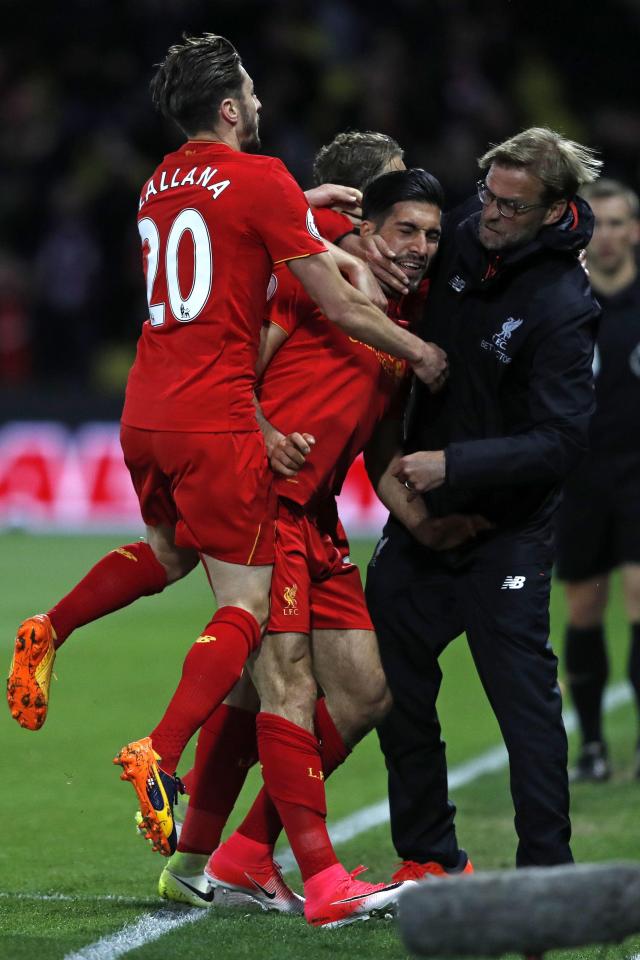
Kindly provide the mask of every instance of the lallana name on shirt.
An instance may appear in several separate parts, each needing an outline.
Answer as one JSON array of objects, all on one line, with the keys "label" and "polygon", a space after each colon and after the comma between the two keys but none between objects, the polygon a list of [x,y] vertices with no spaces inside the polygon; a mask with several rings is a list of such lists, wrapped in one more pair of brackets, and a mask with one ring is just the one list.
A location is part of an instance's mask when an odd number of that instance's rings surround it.
[{"label": "lallana name on shirt", "polygon": [[214,182],[211,182],[218,172],[217,168],[195,166],[183,175],[180,167],[176,168],[170,180],[168,171],[162,171],[157,187],[155,177],[150,179],[140,195],[139,210],[153,196],[171,189],[187,186],[198,186],[211,192],[213,200],[217,199],[224,190],[229,186],[231,181],[227,179]]}]

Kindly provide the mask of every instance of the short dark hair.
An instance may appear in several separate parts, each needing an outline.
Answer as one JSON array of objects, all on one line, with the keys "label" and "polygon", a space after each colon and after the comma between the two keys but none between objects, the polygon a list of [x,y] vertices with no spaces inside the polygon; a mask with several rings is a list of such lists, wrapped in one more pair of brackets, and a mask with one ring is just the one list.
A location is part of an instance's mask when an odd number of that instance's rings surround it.
[{"label": "short dark hair", "polygon": [[410,168],[403,171],[393,171],[379,176],[368,185],[364,192],[362,206],[363,219],[374,221],[379,227],[393,205],[400,202],[415,201],[434,205],[442,209],[444,205],[444,193],[440,182],[431,174],[421,168]]},{"label": "short dark hair", "polygon": [[378,176],[387,164],[395,157],[403,158],[403,150],[394,139],[382,133],[370,131],[347,131],[337,135],[332,142],[322,147],[316,156],[313,167],[314,184],[334,183],[363,190],[371,180]]},{"label": "short dark hair", "polygon": [[183,35],[184,43],[171,46],[163,62],[159,64],[150,86],[153,104],[166,116],[175,121],[187,136],[213,127],[217,120],[217,112],[221,102],[226,96],[239,96],[243,79],[241,71],[242,61],[234,46],[225,38],[211,33],[206,33],[199,37]]}]

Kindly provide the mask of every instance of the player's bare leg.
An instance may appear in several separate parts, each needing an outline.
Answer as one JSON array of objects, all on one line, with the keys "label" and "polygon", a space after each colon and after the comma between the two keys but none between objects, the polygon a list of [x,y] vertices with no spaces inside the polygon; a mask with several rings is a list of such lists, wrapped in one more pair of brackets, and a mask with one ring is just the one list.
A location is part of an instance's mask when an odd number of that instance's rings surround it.
[{"label": "player's bare leg", "polygon": [[173,814],[173,805],[181,785],[174,775],[178,761],[190,739],[222,702],[240,678],[249,655],[258,647],[268,615],[271,566],[248,567],[201,555],[209,581],[220,606],[193,645],[184,662],[181,680],[163,717],[150,736],[128,744],[119,752],[114,761],[123,767],[122,779],[131,781],[138,797],[141,816],[140,827],[157,851],[167,856],[175,852],[177,839]]},{"label": "player's bare leg", "polygon": [[576,766],[569,772],[572,780],[604,781],[610,776],[610,769],[602,729],[602,700],[608,676],[608,662],[604,632],[604,618],[609,592],[609,578],[604,574],[580,581],[566,583],[565,588],[568,610],[568,622],[565,646],[565,659],[567,678],[572,700],[579,719],[582,742],[582,748]]},{"label": "player's bare leg", "polygon": [[310,644],[308,635],[293,633],[289,634],[279,633],[266,636],[260,649],[250,664],[250,672],[259,697],[262,711],[282,717],[310,732],[314,730],[313,719],[318,686],[313,675]]},{"label": "player's bare leg", "polygon": [[312,636],[313,672],[325,695],[327,708],[336,727],[346,745],[351,748],[383,719],[390,708],[392,701],[380,659],[378,644],[374,631],[361,630],[314,630]]},{"label": "player's bare leg", "polygon": [[[309,645],[305,635],[272,635],[265,640],[259,652],[252,659],[258,661],[249,668],[263,674],[261,681],[269,698],[263,705],[264,710],[284,717],[308,730],[313,729],[320,740],[325,780],[346,757],[355,744],[384,718],[391,705],[391,698],[379,655],[377,640],[373,631],[357,630],[315,630],[312,636],[313,682],[309,677]],[[225,701],[224,706],[256,712],[261,708],[257,693],[245,674]],[[309,714],[309,696],[316,693],[316,679],[324,691],[325,697],[315,702],[312,724]]]},{"label": "player's bare leg", "polygon": [[7,699],[12,716],[26,729],[37,730],[42,726],[47,716],[50,683],[56,651],[75,629],[128,605],[141,597],[161,592],[167,585],[185,576],[198,562],[197,552],[175,547],[173,526],[147,528],[147,541],[139,541],[116,548],[101,559],[69,593],[45,614],[39,614],[26,619],[18,628],[7,686]]},{"label": "player's bare leg", "polygon": [[[324,830],[324,795],[321,767],[317,755],[317,741],[313,733],[313,718],[316,695],[316,684],[312,674],[309,638],[303,634],[268,634],[249,664],[252,679],[260,699],[261,712],[258,716],[258,745],[265,783],[276,778],[278,766],[291,768],[292,777],[300,776],[299,765],[304,767],[304,777],[311,768],[317,778],[306,791],[302,780],[303,801],[309,793],[311,808],[305,812],[311,822],[321,820]],[[234,843],[220,847],[207,866],[206,872],[212,884],[228,891],[251,893],[265,909],[295,914],[303,913],[304,901],[288,887],[273,859],[273,844],[242,836]],[[264,789],[259,796],[271,820],[277,822],[276,835],[281,831],[280,813]],[[286,782],[284,792],[287,801],[291,799],[288,795]],[[285,801],[285,808],[294,805]],[[336,862],[333,856],[329,865]]]},{"label": "player's bare leg", "polygon": [[349,874],[338,861],[326,830],[326,805],[321,751],[318,739],[312,732],[317,690],[316,682],[311,670],[310,644],[306,634],[270,634],[266,638],[252,666],[252,675],[261,700],[262,711],[257,718],[258,745],[265,787],[256,803],[260,813],[252,819],[266,829],[266,837],[252,831],[247,818],[240,829],[211,857],[206,872],[214,885],[247,892],[251,883],[264,904],[274,900],[290,903],[293,895],[273,866],[272,856],[273,846],[268,833],[275,826],[276,837],[282,822],[302,874],[306,900],[304,910],[307,921],[314,925],[341,925],[385,911],[394,903],[399,891],[398,884],[365,884],[355,878],[359,870]]},{"label": "player's bare leg", "polygon": [[[284,776],[284,808],[293,807],[297,799],[308,800],[310,808],[303,813],[317,829],[317,820],[326,833],[322,772],[317,753],[317,741],[313,733],[313,716],[316,697],[316,683],[311,672],[311,655],[308,637],[304,634],[279,634],[268,634],[249,665],[253,681],[260,698],[261,712],[258,716],[258,745],[265,783],[273,782],[289,766],[291,776]],[[264,908],[292,914],[302,914],[304,901],[288,887],[273,859],[273,844],[266,839],[239,836],[230,844],[223,845],[210,860],[206,872],[213,884],[234,892],[252,892]],[[276,837],[281,830],[280,803],[262,790],[260,796],[260,818],[264,807],[269,821],[278,824],[274,829]],[[302,794],[291,801],[286,788],[292,776],[299,778]],[[316,776],[305,790],[306,779],[310,769]],[[328,865],[335,864],[336,858],[331,856]],[[290,829],[300,831],[297,823]],[[288,836],[294,843],[296,833]]]},{"label": "player's bare leg", "polygon": [[247,566],[219,560],[203,554],[201,558],[207,572],[208,578],[219,607],[234,606],[249,612],[259,624],[262,633],[265,629],[269,613],[269,595],[271,582],[272,566]]},{"label": "player's bare leg", "polygon": [[177,582],[189,573],[198,565],[199,557],[196,550],[177,546],[175,542],[175,527],[167,525],[150,526],[146,525],[146,540],[155,557],[165,570],[167,579],[167,585]]}]

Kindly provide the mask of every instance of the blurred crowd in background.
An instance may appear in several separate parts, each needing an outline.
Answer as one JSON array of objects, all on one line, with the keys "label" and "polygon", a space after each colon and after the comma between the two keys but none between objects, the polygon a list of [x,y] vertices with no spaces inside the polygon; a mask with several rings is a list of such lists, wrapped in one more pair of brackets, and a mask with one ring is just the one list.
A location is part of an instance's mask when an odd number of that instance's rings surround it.
[{"label": "blurred crowd in background", "polygon": [[153,112],[147,88],[154,66],[182,33],[220,32],[237,45],[263,104],[261,123],[263,152],[281,157],[303,186],[311,185],[311,163],[316,150],[343,129],[375,129],[393,135],[405,149],[407,163],[426,167],[442,179],[450,206],[471,193],[477,176],[476,158],[488,145],[533,124],[546,124],[601,150],[606,174],[640,187],[640,123],[635,76],[640,37],[640,0],[613,0],[597,5],[578,0],[537,0],[536,4],[502,0],[369,0],[208,0],[70,0],[65,5],[28,6],[5,0],[0,52],[0,402],[0,420],[42,413],[43,397],[67,397],[73,411],[92,414],[84,405],[116,415],[145,308],[136,219],[138,192],[160,158],[181,143],[181,134]]}]

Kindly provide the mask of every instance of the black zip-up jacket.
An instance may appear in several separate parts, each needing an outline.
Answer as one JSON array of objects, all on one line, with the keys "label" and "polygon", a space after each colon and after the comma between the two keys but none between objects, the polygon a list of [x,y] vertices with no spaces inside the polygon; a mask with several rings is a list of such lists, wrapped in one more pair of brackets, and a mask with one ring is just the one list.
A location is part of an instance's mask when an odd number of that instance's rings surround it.
[{"label": "black zip-up jacket", "polygon": [[428,509],[435,517],[458,511],[482,513],[500,529],[517,528],[548,535],[548,523],[557,504],[562,481],[587,449],[588,424],[595,405],[591,365],[600,309],[576,254],[588,244],[593,228],[593,216],[588,204],[577,198],[572,201],[561,223],[543,228],[532,243],[501,255],[487,253],[478,240],[479,211],[469,215],[470,203],[453,212],[447,221],[420,333],[423,338],[437,343],[448,353],[451,375],[443,391],[435,397],[417,383],[407,417],[407,451],[445,449],[446,484],[426,496]]}]

